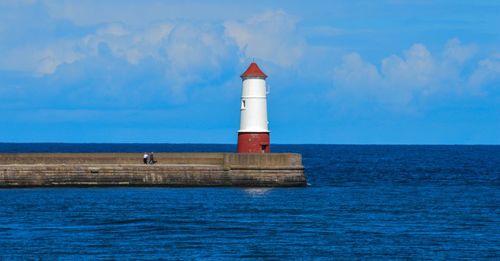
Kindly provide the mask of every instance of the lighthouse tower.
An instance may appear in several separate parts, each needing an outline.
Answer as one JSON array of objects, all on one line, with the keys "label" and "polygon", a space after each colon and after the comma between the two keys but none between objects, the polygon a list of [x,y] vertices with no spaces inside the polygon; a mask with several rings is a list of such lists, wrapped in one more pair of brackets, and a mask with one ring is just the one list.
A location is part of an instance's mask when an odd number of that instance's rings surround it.
[{"label": "lighthouse tower", "polygon": [[243,82],[241,103],[240,126],[238,133],[238,138],[237,153],[270,153],[270,139],[268,126],[267,109],[267,90],[266,81],[267,75],[263,73],[256,63],[251,63],[248,68],[241,76]]}]

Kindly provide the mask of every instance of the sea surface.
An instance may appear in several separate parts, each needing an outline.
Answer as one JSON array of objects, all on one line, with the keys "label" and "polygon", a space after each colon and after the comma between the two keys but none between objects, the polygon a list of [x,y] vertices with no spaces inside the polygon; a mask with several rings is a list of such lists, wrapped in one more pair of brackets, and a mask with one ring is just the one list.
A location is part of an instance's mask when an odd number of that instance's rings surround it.
[{"label": "sea surface", "polygon": [[[0,189],[0,260],[19,259],[65,260],[84,259],[122,260],[127,259],[278,259],[346,259],[500,259],[500,146],[365,146],[343,145],[274,145],[271,149],[275,152],[296,152],[302,154],[309,186],[304,188],[247,189],[237,188],[98,188]],[[0,152],[115,152],[235,151],[234,145],[112,144],[0,144]]]}]

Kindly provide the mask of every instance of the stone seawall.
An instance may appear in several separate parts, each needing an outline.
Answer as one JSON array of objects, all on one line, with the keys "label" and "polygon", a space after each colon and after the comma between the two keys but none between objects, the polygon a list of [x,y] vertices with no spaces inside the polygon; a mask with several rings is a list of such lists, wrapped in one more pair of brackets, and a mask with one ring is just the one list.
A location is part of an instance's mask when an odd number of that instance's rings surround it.
[{"label": "stone seawall", "polygon": [[275,187],[282,187],[305,186],[306,182],[300,154],[281,153],[261,154],[211,153],[159,153],[155,154],[156,165],[142,165],[142,153],[28,153],[26,154],[0,154],[0,187],[65,187],[72,186],[76,187],[117,186],[159,186],[186,187],[209,186]]}]

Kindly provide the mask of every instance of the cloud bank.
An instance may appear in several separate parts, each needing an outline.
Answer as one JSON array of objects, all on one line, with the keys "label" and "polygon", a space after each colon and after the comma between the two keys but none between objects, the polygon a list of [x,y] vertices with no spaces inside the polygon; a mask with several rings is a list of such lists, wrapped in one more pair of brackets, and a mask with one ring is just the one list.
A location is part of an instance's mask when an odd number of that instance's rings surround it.
[{"label": "cloud bank", "polygon": [[[190,92],[202,86],[218,83],[219,87],[237,77],[235,70],[242,68],[252,59],[277,67],[286,67],[297,62],[301,55],[302,42],[295,35],[296,19],[283,11],[268,11],[250,16],[249,19],[200,22],[180,20],[158,20],[146,24],[122,22],[103,22],[98,20],[93,24],[80,22],[82,10],[74,10],[75,6],[64,2],[61,6],[54,6],[49,2],[29,1],[24,3],[18,2],[4,3],[5,12],[19,12],[25,16],[0,18],[0,24],[22,24],[25,35],[33,34],[32,38],[20,39],[11,43],[5,42],[0,51],[4,58],[0,62],[0,71],[31,76],[40,79],[40,87],[52,97],[63,97],[68,103],[89,106],[92,102],[112,105],[104,98],[111,99],[116,106],[138,103],[158,103],[160,98],[169,103],[185,102]],[[21,22],[29,16],[32,11],[42,26],[34,26]],[[62,17],[85,25],[78,25],[52,17]],[[4,37],[14,32],[16,28],[9,28],[3,33]],[[132,99],[132,94],[144,93],[140,99]],[[86,96],[87,102],[72,98]],[[56,78],[61,86],[52,86]],[[147,89],[156,95],[149,95]],[[43,39],[38,34],[46,34]]]},{"label": "cloud bank", "polygon": [[342,62],[333,69],[333,85],[332,96],[341,98],[349,96],[365,102],[369,101],[386,105],[395,108],[405,108],[420,100],[437,95],[478,95],[487,90],[480,87],[498,80],[498,57],[494,56],[480,60],[475,59],[477,47],[471,44],[463,44],[456,38],[448,41],[441,53],[432,54],[424,44],[416,43],[400,55],[394,54],[382,59],[378,65],[366,61],[357,53],[351,53],[344,56]]}]

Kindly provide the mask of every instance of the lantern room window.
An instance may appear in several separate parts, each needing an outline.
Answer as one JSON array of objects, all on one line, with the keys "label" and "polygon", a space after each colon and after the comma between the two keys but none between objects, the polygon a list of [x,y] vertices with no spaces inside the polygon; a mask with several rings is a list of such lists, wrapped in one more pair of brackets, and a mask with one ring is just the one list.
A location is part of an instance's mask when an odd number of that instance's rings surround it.
[{"label": "lantern room window", "polygon": [[244,100],[242,100],[241,105],[241,109],[245,109],[246,107],[246,101]]}]

